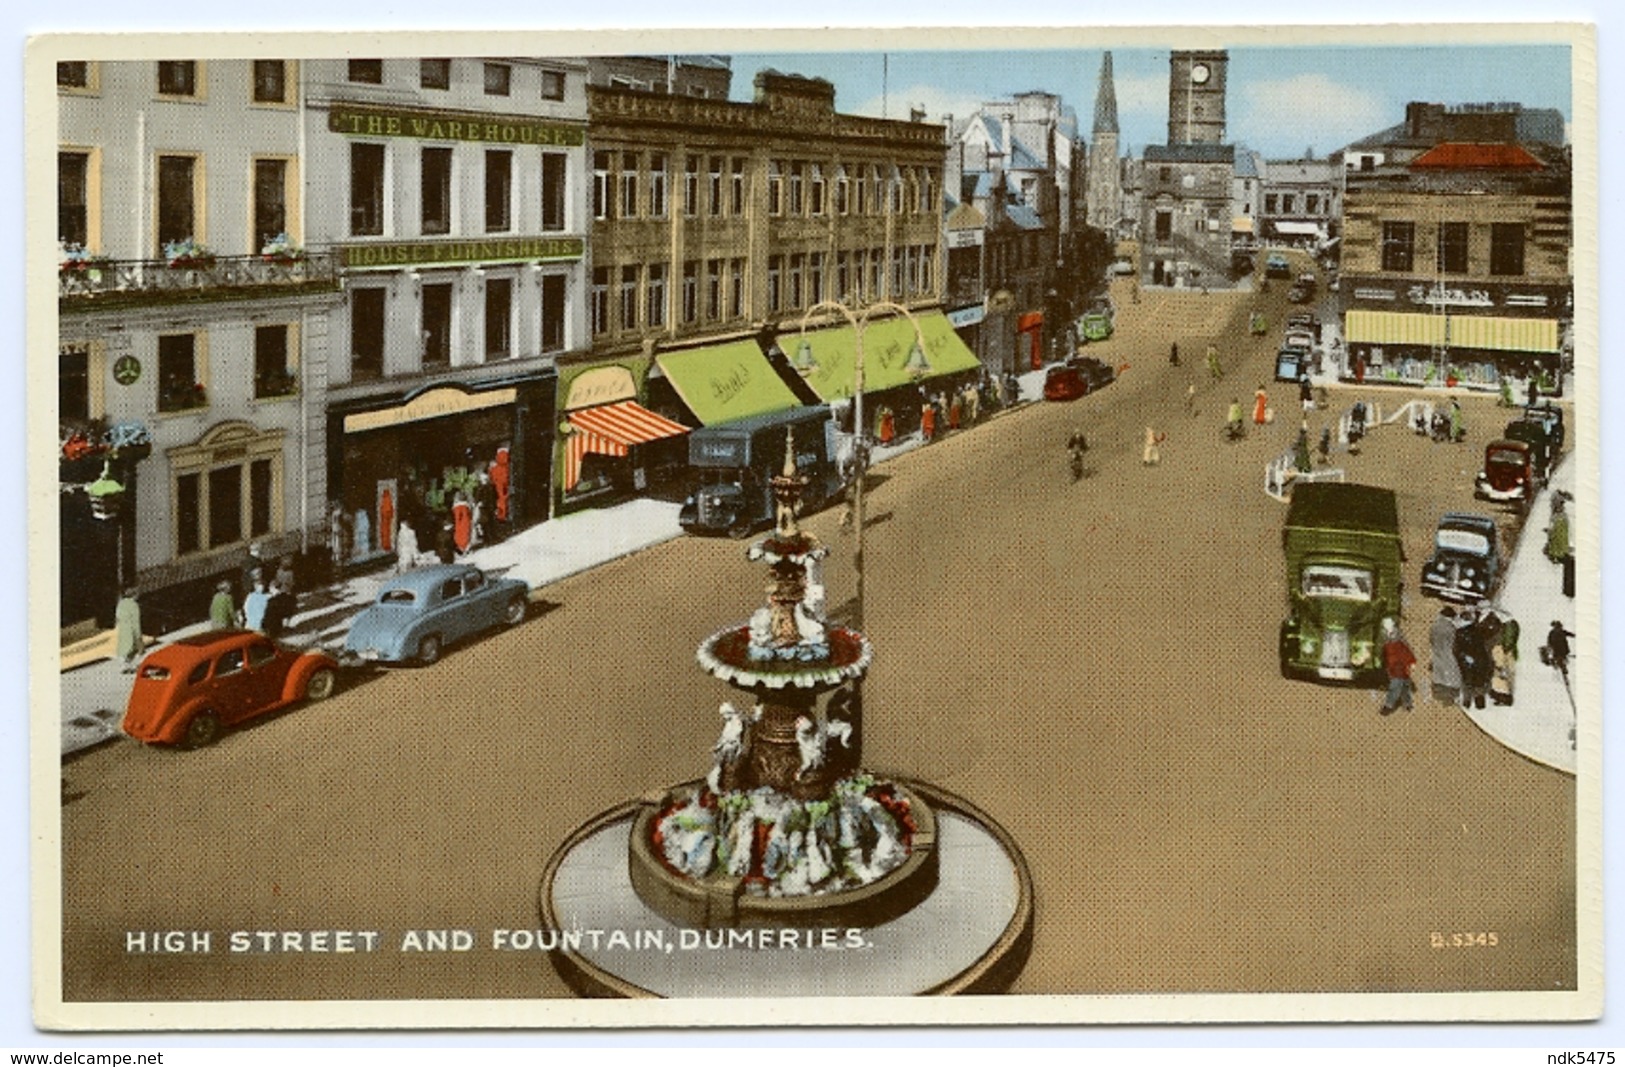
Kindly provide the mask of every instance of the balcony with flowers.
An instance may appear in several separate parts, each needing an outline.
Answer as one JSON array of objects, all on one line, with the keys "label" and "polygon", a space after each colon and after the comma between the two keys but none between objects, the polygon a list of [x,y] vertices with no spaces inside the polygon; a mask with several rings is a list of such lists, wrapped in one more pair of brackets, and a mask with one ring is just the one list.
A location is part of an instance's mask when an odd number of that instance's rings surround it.
[{"label": "balcony with flowers", "polygon": [[113,307],[251,299],[296,294],[338,293],[340,287],[335,256],[330,252],[314,252],[295,244],[283,233],[266,242],[256,255],[224,256],[191,238],[165,243],[160,259],[116,259],[87,251],[81,246],[62,245],[59,250],[59,309],[64,312],[96,310]]}]

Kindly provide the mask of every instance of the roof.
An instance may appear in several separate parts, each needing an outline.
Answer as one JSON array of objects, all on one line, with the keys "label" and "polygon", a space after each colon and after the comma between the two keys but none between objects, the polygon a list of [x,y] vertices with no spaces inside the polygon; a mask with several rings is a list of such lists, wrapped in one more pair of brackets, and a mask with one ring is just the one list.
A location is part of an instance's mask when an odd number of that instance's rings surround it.
[{"label": "roof", "polygon": [[1113,77],[1112,56],[1111,51],[1106,51],[1101,66],[1094,110],[1093,133],[1119,133],[1117,106]]},{"label": "roof", "polygon": [[257,638],[266,636],[256,631],[235,629],[210,630],[177,639],[166,643],[163,647],[174,648],[181,647],[191,649],[207,649],[219,645],[225,645],[244,638]]},{"label": "roof", "polygon": [[1300,484],[1294,487],[1286,522],[1287,527],[1305,527],[1368,532],[1398,536],[1398,525],[1396,495],[1391,489],[1348,483],[1321,482]]},{"label": "roof", "polygon": [[1026,230],[1041,230],[1045,228],[1045,224],[1037,212],[1030,205],[1010,203],[1005,206],[1006,215],[1019,227]]},{"label": "roof", "polygon": [[1242,149],[1234,154],[1234,171],[1236,177],[1247,178],[1258,178],[1260,174],[1257,164],[1258,160],[1257,154],[1249,150]]},{"label": "roof", "polygon": [[1526,150],[1517,144],[1495,143],[1444,142],[1429,150],[1410,163],[1411,169],[1466,169],[1533,170],[1544,169],[1544,165]]},{"label": "roof", "polygon": [[1180,144],[1176,145],[1146,145],[1144,158],[1148,162],[1234,163],[1234,145],[1198,144]]}]

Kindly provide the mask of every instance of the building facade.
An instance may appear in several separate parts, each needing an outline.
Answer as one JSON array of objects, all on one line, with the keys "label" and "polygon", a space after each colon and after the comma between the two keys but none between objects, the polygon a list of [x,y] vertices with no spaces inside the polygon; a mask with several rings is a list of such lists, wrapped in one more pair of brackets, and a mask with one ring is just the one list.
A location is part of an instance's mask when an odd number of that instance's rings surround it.
[{"label": "building facade", "polygon": [[1206,288],[1231,286],[1238,274],[1233,259],[1235,146],[1224,143],[1226,116],[1227,53],[1223,51],[1175,51],[1170,58],[1168,145],[1148,145],[1143,156],[1140,193],[1141,275],[1146,284]]},{"label": "building facade", "polygon": [[149,625],[183,621],[218,574],[237,572],[251,542],[260,542],[268,555],[298,552],[321,538],[326,487],[320,432],[338,286],[330,257],[309,245],[307,167],[300,131],[300,63],[282,60],[59,63],[58,205],[60,349],[62,616],[64,627],[89,619],[107,625],[121,584],[177,593],[149,600]]},{"label": "building facade", "polygon": [[729,100],[732,77],[730,57],[715,55],[669,55],[665,56],[594,56],[587,59],[588,83],[595,87],[618,88],[719,100]]},{"label": "building facade", "polygon": [[356,562],[391,552],[398,524],[411,521],[426,546],[447,522],[458,495],[484,498],[482,525],[493,534],[547,519],[555,426],[556,360],[589,347],[587,265],[586,64],[581,60],[388,58],[308,61],[303,122],[311,161],[311,235],[333,249],[345,292],[333,316],[334,349],[324,430],[333,552]]},{"label": "building facade", "polygon": [[1118,116],[1112,68],[1112,56],[1108,50],[1103,57],[1097,89],[1087,166],[1087,223],[1115,240],[1121,235],[1123,187],[1122,183]]},{"label": "building facade", "polygon": [[1173,51],[1170,56],[1168,145],[1219,145],[1225,143],[1228,55],[1223,49],[1202,51]]},{"label": "building facade", "polygon": [[1521,140],[1521,133],[1550,138],[1550,124],[1514,105],[1469,105],[1458,109],[1413,102],[1403,124],[1350,146],[1341,153],[1344,179],[1341,294],[1350,374],[1358,378],[1416,383],[1453,382],[1490,389],[1533,378],[1542,392],[1560,389],[1572,318],[1572,179],[1567,147],[1547,140]]},{"label": "building facade", "polygon": [[1258,217],[1263,239],[1268,242],[1318,249],[1339,234],[1341,214],[1339,168],[1332,160],[1303,159],[1269,160],[1264,165],[1261,177],[1261,192]]}]

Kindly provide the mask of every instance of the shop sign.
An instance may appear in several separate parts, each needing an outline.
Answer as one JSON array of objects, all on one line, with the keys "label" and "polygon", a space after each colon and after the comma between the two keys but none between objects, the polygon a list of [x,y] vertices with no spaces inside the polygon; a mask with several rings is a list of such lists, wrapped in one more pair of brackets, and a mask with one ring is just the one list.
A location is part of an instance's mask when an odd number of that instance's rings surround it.
[{"label": "shop sign", "polygon": [[1549,306],[1550,302],[1547,296],[1540,294],[1511,293],[1506,296],[1505,302],[1508,306],[1531,307],[1538,307],[1543,308]]},{"label": "shop sign", "polygon": [[1391,290],[1370,288],[1356,288],[1353,292],[1353,297],[1358,300],[1386,301],[1391,302],[1396,299],[1396,294]]},{"label": "shop sign", "polygon": [[521,237],[491,239],[357,244],[339,246],[340,264],[344,269],[394,268],[435,264],[517,261],[554,261],[580,259],[584,253],[584,239],[577,237]]},{"label": "shop sign", "polygon": [[584,127],[537,120],[533,117],[399,108],[361,107],[336,103],[329,109],[329,129],[350,136],[394,137],[507,144],[529,144],[564,147],[580,146],[585,142]]},{"label": "shop sign", "polygon": [[635,382],[631,371],[626,367],[615,365],[595,368],[583,372],[570,383],[564,408],[568,411],[622,400],[635,399],[637,394]]},{"label": "shop sign", "polygon": [[1447,289],[1441,286],[1429,287],[1422,285],[1412,285],[1406,293],[1412,303],[1440,306],[1494,307],[1494,302],[1487,290],[1479,289],[1472,290],[1454,289]]},{"label": "shop sign", "polygon": [[950,249],[981,246],[984,242],[984,232],[980,227],[971,229],[948,230],[947,235],[947,245]]},{"label": "shop sign", "polygon": [[138,358],[131,355],[122,355],[114,363],[112,372],[115,380],[118,384],[125,386],[132,385],[140,379],[142,371],[142,366]]},{"label": "shop sign", "polygon": [[344,433],[353,433],[379,429],[418,421],[515,404],[518,392],[512,387],[475,393],[469,393],[457,388],[443,387],[429,390],[396,407],[345,415]]},{"label": "shop sign", "polygon": [[947,312],[946,317],[951,325],[956,328],[962,328],[982,322],[985,317],[985,309],[981,304]]}]

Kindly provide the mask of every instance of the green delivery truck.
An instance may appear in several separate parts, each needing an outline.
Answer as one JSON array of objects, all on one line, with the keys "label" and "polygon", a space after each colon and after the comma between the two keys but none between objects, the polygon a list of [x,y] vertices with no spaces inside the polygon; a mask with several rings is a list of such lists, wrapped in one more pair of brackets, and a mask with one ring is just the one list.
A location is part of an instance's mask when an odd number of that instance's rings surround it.
[{"label": "green delivery truck", "polygon": [[1403,554],[1394,491],[1352,483],[1304,483],[1294,487],[1283,533],[1289,615],[1280,627],[1279,656],[1284,677],[1376,684],[1386,678],[1381,655],[1384,619],[1398,621],[1401,607]]}]

